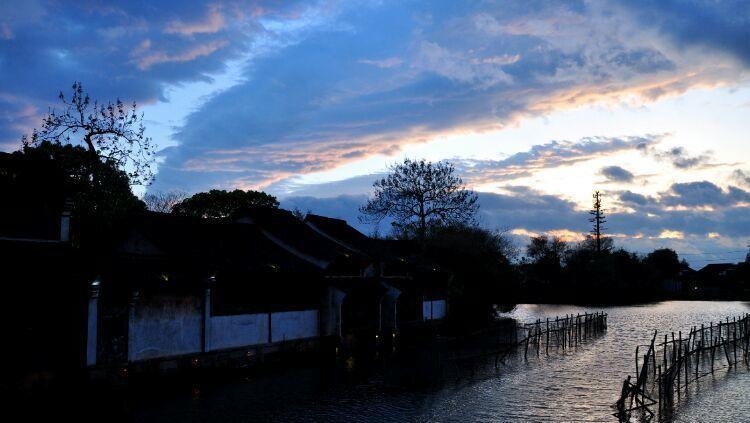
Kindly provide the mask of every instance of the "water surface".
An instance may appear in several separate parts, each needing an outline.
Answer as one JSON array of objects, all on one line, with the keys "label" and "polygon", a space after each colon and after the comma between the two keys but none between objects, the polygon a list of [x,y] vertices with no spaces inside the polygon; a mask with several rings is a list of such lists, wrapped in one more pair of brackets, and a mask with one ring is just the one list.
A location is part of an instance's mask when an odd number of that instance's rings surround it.
[{"label": "water surface", "polygon": [[[750,312],[750,306],[743,302],[663,302],[655,304],[596,308],[565,305],[520,305],[508,315],[521,321],[588,312],[603,311],[609,314],[609,326],[606,333],[564,353],[554,351],[549,357],[530,354],[527,362],[521,355],[510,357],[496,370],[492,359],[470,369],[450,364],[441,370],[444,376],[439,384],[426,387],[398,387],[389,381],[385,371],[343,381],[329,376],[325,370],[312,368],[287,370],[280,374],[241,381],[205,384],[165,397],[157,396],[128,405],[135,419],[141,421],[249,422],[258,421],[287,422],[370,422],[381,421],[394,422],[413,421],[418,422],[613,421],[611,405],[617,400],[624,378],[635,371],[634,355],[636,345],[648,343],[655,329],[662,333],[681,330],[685,333],[692,326]],[[750,372],[742,368],[729,373],[720,373],[712,379],[704,381],[677,406],[673,421],[747,421],[750,415],[750,404],[745,393],[750,389]]]}]

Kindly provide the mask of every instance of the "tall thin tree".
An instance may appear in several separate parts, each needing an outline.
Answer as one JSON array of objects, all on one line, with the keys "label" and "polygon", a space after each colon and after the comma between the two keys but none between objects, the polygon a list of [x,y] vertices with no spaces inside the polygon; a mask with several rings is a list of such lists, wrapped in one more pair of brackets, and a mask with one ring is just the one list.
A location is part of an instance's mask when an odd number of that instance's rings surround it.
[{"label": "tall thin tree", "polygon": [[603,225],[606,221],[605,211],[602,207],[601,193],[597,190],[593,195],[593,207],[589,212],[592,216],[589,220],[592,224],[591,234],[594,236],[597,254],[601,254],[602,244],[602,232],[606,229]]}]

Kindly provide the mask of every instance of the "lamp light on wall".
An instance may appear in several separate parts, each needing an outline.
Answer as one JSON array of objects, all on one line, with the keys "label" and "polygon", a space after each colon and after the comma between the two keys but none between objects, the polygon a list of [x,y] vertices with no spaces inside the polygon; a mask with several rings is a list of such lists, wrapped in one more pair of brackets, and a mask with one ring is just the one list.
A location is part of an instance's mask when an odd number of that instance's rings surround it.
[{"label": "lamp light on wall", "polygon": [[94,280],[90,283],[89,289],[90,291],[90,296],[93,298],[98,298],[100,292],[101,286],[101,276],[97,275]]}]

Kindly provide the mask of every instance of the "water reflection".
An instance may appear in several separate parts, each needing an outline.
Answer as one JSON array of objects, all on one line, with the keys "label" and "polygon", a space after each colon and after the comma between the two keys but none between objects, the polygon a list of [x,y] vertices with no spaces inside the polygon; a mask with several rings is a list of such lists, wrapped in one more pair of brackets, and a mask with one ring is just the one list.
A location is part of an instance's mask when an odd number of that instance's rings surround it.
[{"label": "water reflection", "polygon": [[[634,371],[633,355],[636,345],[649,340],[655,328],[661,331],[685,331],[692,326],[749,311],[748,304],[739,302],[666,302],[657,304],[617,307],[580,307],[564,305],[522,305],[508,315],[523,322],[551,316],[604,310],[609,315],[609,328],[604,335],[584,343],[577,349],[538,358],[529,354],[528,362],[514,355],[496,369],[492,359],[471,368],[452,365],[440,367],[440,383],[414,384],[421,372],[393,372],[401,363],[382,363],[380,367],[364,366],[354,359],[344,375],[331,369],[311,368],[288,369],[278,374],[254,377],[246,381],[204,383],[166,397],[162,395],[135,398],[127,405],[134,419],[140,421],[198,421],[202,422],[299,421],[369,422],[374,421],[440,421],[613,421],[611,405],[618,397],[623,378]],[[678,406],[674,418],[677,422],[700,421],[740,421],[750,414],[750,407],[744,394],[750,386],[750,374],[740,371],[700,385],[701,395],[691,395]]]}]

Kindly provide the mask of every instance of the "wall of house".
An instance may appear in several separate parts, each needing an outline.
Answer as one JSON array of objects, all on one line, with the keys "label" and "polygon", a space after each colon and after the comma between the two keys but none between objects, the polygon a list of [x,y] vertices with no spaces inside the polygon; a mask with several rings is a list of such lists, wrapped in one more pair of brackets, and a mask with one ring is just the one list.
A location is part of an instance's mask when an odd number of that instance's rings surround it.
[{"label": "wall of house", "polygon": [[446,300],[443,299],[439,300],[435,300],[431,301],[427,300],[422,302],[423,308],[423,320],[433,320],[442,319],[446,317],[447,313],[447,305]]},{"label": "wall of house", "polygon": [[91,296],[88,303],[86,342],[86,366],[92,366],[97,364],[97,346],[98,324],[98,294]]},{"label": "wall of house", "polygon": [[202,348],[201,341],[202,321],[200,299],[196,297],[157,296],[149,299],[142,299],[135,301],[131,308],[129,323],[128,352],[128,360],[134,361],[160,357],[167,357],[200,352]]},{"label": "wall of house", "polygon": [[267,343],[269,335],[269,316],[266,312],[257,314],[234,315],[222,316],[212,316],[209,321],[210,323],[209,350],[215,350],[234,348]]},{"label": "wall of house", "polygon": [[202,305],[203,298],[191,297],[159,296],[135,301],[131,308],[129,320],[128,353],[128,360],[133,361],[160,358],[264,344],[271,342],[279,342],[316,337],[320,335],[319,310],[291,311],[237,315],[207,316],[205,323],[206,346],[202,345],[203,320]]},{"label": "wall of house", "polygon": [[343,291],[329,286],[323,297],[323,306],[320,313],[321,319],[322,336],[341,335],[341,317],[342,305],[346,295]]},{"label": "wall of house", "polygon": [[381,300],[381,313],[380,330],[397,330],[397,302],[401,292],[397,289],[388,285],[388,289]]},{"label": "wall of house", "polygon": [[272,342],[277,342],[289,340],[300,339],[315,337],[319,335],[319,315],[318,310],[305,310],[303,311],[294,311],[273,313],[271,318],[272,336]]}]

